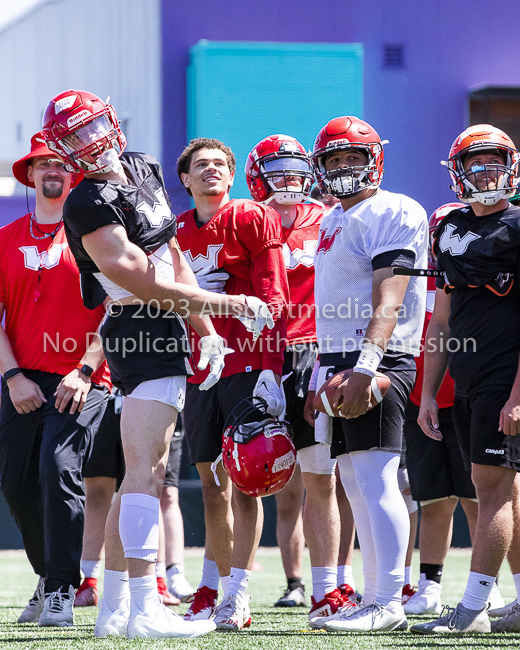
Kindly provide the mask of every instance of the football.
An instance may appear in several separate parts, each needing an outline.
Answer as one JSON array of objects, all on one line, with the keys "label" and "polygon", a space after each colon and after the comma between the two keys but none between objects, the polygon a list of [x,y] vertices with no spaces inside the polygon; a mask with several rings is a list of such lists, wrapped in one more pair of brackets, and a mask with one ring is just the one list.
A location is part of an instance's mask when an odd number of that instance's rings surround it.
[{"label": "football", "polygon": [[[314,409],[332,417],[340,417],[338,408],[333,407],[334,397],[337,387],[352,375],[353,369],[347,369],[336,374],[329,379],[324,383],[316,394],[313,403]],[[383,398],[391,384],[390,379],[382,373],[377,372],[371,383],[372,392],[371,401],[371,408],[377,405]]]}]

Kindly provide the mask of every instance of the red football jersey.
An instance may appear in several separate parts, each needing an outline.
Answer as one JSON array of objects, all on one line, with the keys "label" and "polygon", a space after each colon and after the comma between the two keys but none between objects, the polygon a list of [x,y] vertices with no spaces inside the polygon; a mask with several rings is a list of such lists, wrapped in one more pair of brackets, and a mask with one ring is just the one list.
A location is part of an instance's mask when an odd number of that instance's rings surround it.
[{"label": "red football jersey", "polygon": [[[416,383],[409,397],[413,403],[419,406],[421,398],[424,370],[424,353],[425,339],[428,326],[431,319],[435,300],[435,278],[427,278],[428,285],[425,320],[421,344],[421,355],[415,358],[417,369]],[[454,382],[450,375],[448,370],[436,398],[439,408],[445,408],[453,406],[455,393],[454,392]]]},{"label": "red football jersey", "polygon": [[315,306],[314,299],[314,253],[318,241],[319,225],[324,215],[323,209],[313,204],[297,204],[297,216],[291,228],[282,228],[283,255],[287,273],[291,298],[287,320],[287,338],[290,345],[307,342],[316,342]]},{"label": "red football jersey", "polygon": [[[274,329],[264,331],[257,341],[253,343],[252,336],[237,319],[230,317],[212,317],[215,329],[236,352],[227,356],[222,377],[258,369],[270,369],[281,375],[286,344],[286,331],[285,316],[289,299],[288,283],[282,254],[280,218],[278,214],[270,208],[249,200],[234,200],[230,201],[204,225],[199,228],[195,220],[195,210],[188,210],[177,217],[177,240],[192,270],[196,272],[209,267],[213,270],[222,269],[231,274],[225,288],[227,294],[239,294],[254,295],[268,303],[276,320]],[[199,359],[198,336],[192,331],[192,347],[195,367]],[[208,371],[197,371],[190,381],[199,384],[206,378]]]},{"label": "red football jersey", "polygon": [[[5,304],[5,329],[19,367],[65,375],[72,371],[80,361],[106,311],[103,307],[90,311],[84,307],[80,291],[79,272],[69,246],[62,226],[54,238],[34,239],[30,231],[30,216],[27,215],[0,229],[0,303]],[[111,387],[108,367],[104,363],[92,377],[93,382]],[[57,224],[37,224],[42,232],[53,232]]]}]

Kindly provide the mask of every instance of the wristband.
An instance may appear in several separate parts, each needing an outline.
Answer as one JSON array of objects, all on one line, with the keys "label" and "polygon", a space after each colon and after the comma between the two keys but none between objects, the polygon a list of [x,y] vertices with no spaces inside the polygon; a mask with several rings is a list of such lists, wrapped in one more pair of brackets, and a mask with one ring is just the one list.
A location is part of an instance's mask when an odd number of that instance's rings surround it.
[{"label": "wristband", "polygon": [[23,374],[22,370],[18,367],[9,370],[4,373],[3,376],[4,380],[7,382],[14,377],[20,374]]},{"label": "wristband", "polygon": [[90,378],[94,371],[94,369],[88,365],[79,363],[76,367],[79,371],[87,377]]},{"label": "wristband", "polygon": [[384,353],[380,347],[372,343],[364,343],[361,350],[356,366],[353,368],[353,372],[358,372],[374,378],[378,367],[383,357]]}]

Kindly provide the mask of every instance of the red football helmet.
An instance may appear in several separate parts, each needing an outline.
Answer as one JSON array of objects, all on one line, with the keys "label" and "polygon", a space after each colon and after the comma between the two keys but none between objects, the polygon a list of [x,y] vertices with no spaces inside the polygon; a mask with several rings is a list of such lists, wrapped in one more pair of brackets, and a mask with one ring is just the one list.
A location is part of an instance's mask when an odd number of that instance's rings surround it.
[{"label": "red football helmet", "polygon": [[112,150],[119,156],[126,148],[126,139],[120,128],[114,108],[92,93],[85,91],[68,90],[58,95],[50,101],[43,118],[43,129],[48,147],[59,155],[64,161],[69,171],[93,173],[98,173],[110,170],[110,154],[103,156],[105,152]]},{"label": "red football helmet", "polygon": [[[296,451],[290,436],[290,425],[268,415],[267,410],[268,405],[263,399],[254,397],[242,400],[231,413],[225,427],[222,446],[222,460],[225,469],[237,489],[250,496],[263,497],[277,493],[287,484],[294,472],[296,465]],[[265,417],[260,421],[244,422],[257,414]],[[234,423],[227,427],[230,420]]]},{"label": "red football helmet", "polygon": [[429,218],[429,247],[428,251],[429,265],[431,268],[435,268],[435,257],[433,253],[433,244],[434,242],[433,237],[436,230],[441,221],[452,211],[466,206],[462,203],[452,202],[453,203],[448,203],[441,206],[434,211]]},{"label": "red football helmet", "polygon": [[310,192],[314,179],[310,157],[302,145],[295,138],[285,135],[277,134],[266,137],[262,140],[252,149],[247,158],[245,168],[245,172],[248,185],[252,198],[257,201],[265,201],[271,193],[279,204],[295,204],[303,202]]},{"label": "red football helmet", "polygon": [[[512,197],[515,193],[518,182],[520,155],[511,139],[501,130],[491,125],[482,124],[471,126],[459,135],[451,147],[448,160],[440,163],[447,166],[454,184],[450,188],[456,193],[459,200],[465,203],[471,203],[477,201],[485,205],[493,205],[503,199]],[[476,164],[466,171],[464,167],[464,162],[467,157],[480,153],[496,153],[502,156],[504,160],[504,165],[495,163],[482,165]],[[479,182],[476,175],[485,172],[486,185],[495,185],[494,189],[479,190]]]},{"label": "red football helmet", "polygon": [[[384,156],[383,145],[389,141],[382,141],[376,131],[369,124],[354,116],[342,116],[331,120],[321,129],[315,140],[312,157],[318,183],[322,192],[331,194],[339,198],[349,196],[369,188],[377,188],[382,181]],[[365,166],[347,167],[328,172],[325,168],[325,160],[329,154],[348,149],[359,150],[367,155],[368,161]]]}]

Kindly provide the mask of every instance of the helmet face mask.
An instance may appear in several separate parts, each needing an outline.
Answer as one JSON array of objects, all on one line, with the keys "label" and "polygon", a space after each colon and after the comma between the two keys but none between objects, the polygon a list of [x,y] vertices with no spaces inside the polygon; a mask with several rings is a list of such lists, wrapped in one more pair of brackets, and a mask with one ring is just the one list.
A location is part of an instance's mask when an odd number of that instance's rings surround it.
[{"label": "helmet face mask", "polygon": [[[333,119],[322,128],[315,140],[312,157],[318,183],[322,192],[330,194],[340,199],[353,196],[366,189],[374,189],[379,187],[384,173],[383,165],[384,159],[383,145],[388,141],[382,141],[376,131],[367,123],[354,116],[344,116]],[[368,158],[366,164],[359,166],[346,166],[333,170],[327,170],[326,161],[330,156],[347,151],[360,151]]]},{"label": "helmet face mask", "polygon": [[103,173],[113,169],[113,164],[109,164],[114,155],[105,155],[112,149],[117,158],[126,148],[126,138],[120,129],[115,111],[111,105],[89,92],[69,90],[55,97],[49,104],[43,118],[43,129],[48,147],[59,155],[65,162],[67,168],[71,171],[90,173]]},{"label": "helmet face mask", "polygon": [[[478,202],[485,206],[494,205],[503,199],[507,199],[515,195],[518,182],[520,155],[511,139],[502,131],[490,125],[477,125],[468,128],[456,139],[451,148],[448,160],[442,162],[448,169],[454,184],[450,187],[456,193],[459,200],[465,203]],[[477,161],[469,169],[465,169],[467,159],[487,154],[495,154],[501,158],[502,164],[494,162],[482,164]]]},{"label": "helmet face mask", "polygon": [[289,136],[278,134],[263,139],[251,150],[246,161],[245,172],[248,185],[252,198],[257,201],[267,201],[274,200],[280,204],[295,204],[303,202],[310,192],[314,179],[310,158],[302,145],[295,139]]}]

